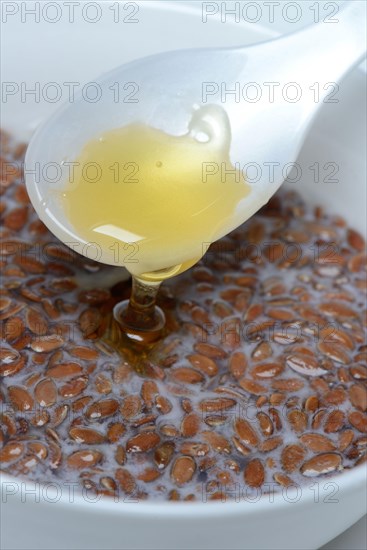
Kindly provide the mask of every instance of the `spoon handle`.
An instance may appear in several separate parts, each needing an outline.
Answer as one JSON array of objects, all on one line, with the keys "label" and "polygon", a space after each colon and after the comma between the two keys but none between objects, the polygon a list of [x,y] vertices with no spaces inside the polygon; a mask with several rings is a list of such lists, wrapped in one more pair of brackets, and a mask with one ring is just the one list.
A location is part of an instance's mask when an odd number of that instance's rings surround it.
[{"label": "spoon handle", "polygon": [[[273,69],[281,81],[289,78],[301,83],[311,77],[315,81],[333,83],[338,81],[354,66],[363,60],[366,54],[366,14],[367,0],[353,0],[345,4],[335,18],[335,22],[321,22],[315,25],[311,25],[299,31],[278,39],[268,42],[273,45],[269,51],[270,56],[277,60],[282,59],[285,61]],[[330,92],[326,85],[325,96]]]}]

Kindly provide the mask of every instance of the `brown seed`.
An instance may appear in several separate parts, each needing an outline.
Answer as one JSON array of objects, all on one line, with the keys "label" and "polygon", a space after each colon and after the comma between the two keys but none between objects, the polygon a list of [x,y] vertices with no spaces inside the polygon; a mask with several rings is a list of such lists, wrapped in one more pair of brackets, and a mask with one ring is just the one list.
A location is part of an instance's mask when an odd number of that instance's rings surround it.
[{"label": "brown seed", "polygon": [[189,414],[190,413],[193,411],[193,406],[191,401],[187,398],[183,398],[181,401],[181,406],[184,411],[185,412]]},{"label": "brown seed", "polygon": [[131,374],[131,368],[129,364],[125,362],[116,366],[113,372],[112,378],[114,383],[116,384],[120,384],[127,381],[129,378]]},{"label": "brown seed", "polygon": [[170,401],[165,397],[161,395],[157,395],[155,399],[155,403],[156,407],[161,414],[165,415],[169,413],[172,409],[172,405]]},{"label": "brown seed", "polygon": [[84,410],[92,400],[92,396],[85,396],[79,398],[74,401],[71,405],[73,412],[75,412],[84,411]]},{"label": "brown seed", "polygon": [[353,248],[358,251],[360,252],[364,251],[365,247],[365,240],[361,234],[356,231],[352,229],[348,229],[347,233],[347,237],[348,243]]},{"label": "brown seed", "polygon": [[181,486],[191,481],[196,470],[196,464],[194,460],[191,456],[182,456],[177,458],[173,464],[171,471],[171,477],[174,483]]},{"label": "brown seed", "polygon": [[310,381],[310,385],[313,390],[318,393],[322,395],[328,392],[329,388],[329,386],[325,380],[321,378],[315,378]]},{"label": "brown seed", "polygon": [[331,440],[325,436],[321,434],[315,433],[309,433],[303,435],[299,438],[302,444],[310,450],[316,453],[331,451],[335,450],[335,446]]},{"label": "brown seed", "polygon": [[232,441],[236,450],[241,454],[244,456],[245,456],[249,455],[252,451],[250,447],[248,447],[242,443],[242,442],[238,437],[234,436],[232,437]]},{"label": "brown seed", "polygon": [[270,418],[267,414],[263,412],[260,412],[256,415],[259,422],[260,428],[264,436],[269,436],[273,434],[274,428],[273,424]]},{"label": "brown seed", "polygon": [[283,345],[288,345],[293,344],[299,340],[299,336],[297,334],[293,334],[289,331],[284,331],[280,332],[278,331],[274,331],[273,336],[273,341],[278,344]]},{"label": "brown seed", "polygon": [[75,346],[75,347],[68,349],[68,353],[74,357],[89,361],[91,360],[95,360],[98,358],[98,354],[97,350],[88,347],[82,346]]},{"label": "brown seed", "polygon": [[55,404],[57,399],[57,389],[55,383],[49,378],[45,378],[38,383],[35,388],[34,393],[35,398],[39,405],[43,407],[49,407]]},{"label": "brown seed", "polygon": [[96,288],[98,289],[92,289],[79,293],[79,298],[80,302],[85,303],[92,305],[99,305],[109,300],[110,296],[110,291],[103,289]]},{"label": "brown seed", "polygon": [[310,376],[320,376],[326,373],[327,371],[319,366],[319,363],[314,355],[309,355],[299,353],[295,353],[287,356],[286,362],[287,366],[294,370],[296,372],[303,375]]},{"label": "brown seed", "polygon": [[272,388],[277,390],[295,392],[301,390],[304,386],[304,382],[298,379],[292,378],[288,378],[290,379],[283,379],[273,380],[272,383]]},{"label": "brown seed", "polygon": [[351,308],[343,304],[336,302],[328,302],[319,306],[320,311],[326,315],[338,320],[349,319],[357,317],[357,313]]},{"label": "brown seed", "polygon": [[28,308],[26,314],[26,325],[29,330],[35,334],[39,336],[46,335],[48,331],[48,323],[45,317],[41,313],[36,310],[32,308]]},{"label": "brown seed", "polygon": [[83,333],[86,338],[95,332],[96,332],[100,325],[102,320],[101,314],[96,308],[90,308],[85,310],[81,314],[79,318],[79,322],[80,328]]},{"label": "brown seed", "polygon": [[203,308],[198,306],[194,306],[191,311],[191,315],[192,319],[196,324],[200,325],[204,325],[210,323],[210,320],[207,311]]},{"label": "brown seed", "polygon": [[236,401],[232,399],[223,397],[219,398],[202,400],[199,405],[200,410],[205,413],[218,413],[222,411],[225,411],[232,408],[236,405]]},{"label": "brown seed", "polygon": [[274,450],[280,446],[283,442],[283,438],[278,436],[276,436],[267,439],[261,442],[258,448],[260,452],[270,452]]},{"label": "brown seed", "polygon": [[80,394],[84,391],[88,384],[88,376],[80,376],[70,380],[64,384],[59,388],[59,393],[62,397],[67,398],[72,398]]},{"label": "brown seed", "polygon": [[20,475],[25,476],[29,474],[31,470],[37,466],[39,462],[39,459],[35,455],[30,453],[26,453],[17,463],[13,465],[13,471],[15,475]]},{"label": "brown seed", "polygon": [[250,486],[255,488],[259,487],[264,484],[265,478],[265,472],[264,467],[262,463],[259,459],[254,459],[249,461],[245,468],[244,473],[244,478],[246,483]]},{"label": "brown seed", "polygon": [[320,330],[320,337],[322,342],[328,344],[332,344],[336,343],[343,346],[352,351],[356,347],[352,337],[343,330],[339,328],[333,326],[329,326]]},{"label": "brown seed", "polygon": [[314,395],[312,395],[308,397],[305,402],[304,407],[307,412],[314,412],[319,408],[320,404],[318,397]]},{"label": "brown seed", "polygon": [[285,487],[287,487],[293,485],[294,485],[294,483],[292,479],[288,476],[280,472],[278,472],[273,475],[273,479],[279,484]]},{"label": "brown seed", "polygon": [[273,424],[277,431],[280,431],[282,428],[282,424],[279,413],[278,412],[275,408],[269,408],[269,415],[271,416]]},{"label": "brown seed", "polygon": [[359,411],[353,411],[348,415],[348,419],[351,425],[359,431],[359,432],[363,433],[367,433],[367,415],[366,415]]},{"label": "brown seed", "polygon": [[77,443],[91,445],[104,443],[106,440],[105,436],[96,430],[91,428],[79,427],[74,427],[69,430],[69,436],[77,442]]},{"label": "brown seed", "polygon": [[262,363],[255,366],[251,371],[251,376],[258,379],[267,379],[275,377],[282,373],[284,367],[280,363],[270,362],[268,363]]},{"label": "brown seed", "polygon": [[358,439],[354,442],[354,446],[359,447],[357,448],[365,449],[367,446],[367,437],[363,436],[365,437],[358,437]]},{"label": "brown seed", "polygon": [[273,352],[271,347],[269,343],[267,342],[261,342],[261,343],[256,346],[256,347],[252,352],[251,356],[254,361],[263,361],[267,359],[272,356]]},{"label": "brown seed", "polygon": [[156,395],[160,392],[159,391],[157,384],[153,381],[149,380],[150,381],[144,381],[142,385],[141,392],[141,396],[145,404],[146,408],[150,410],[153,406],[155,399]]},{"label": "brown seed", "polygon": [[228,440],[223,436],[213,431],[203,431],[202,434],[203,439],[208,443],[213,450],[217,452],[222,453],[230,454],[231,450],[231,446]]},{"label": "brown seed", "polygon": [[22,318],[17,316],[13,316],[13,313],[11,313],[12,317],[7,319],[5,324],[4,335],[5,340],[9,342],[13,342],[19,338],[23,334],[24,328],[24,324]]},{"label": "brown seed", "polygon": [[288,411],[287,417],[291,427],[293,431],[297,433],[301,433],[306,430],[307,426],[308,419],[307,414],[303,411],[297,410],[293,410],[289,412]]},{"label": "brown seed", "polygon": [[218,372],[218,367],[213,359],[204,355],[196,354],[188,355],[187,358],[193,367],[206,374],[209,376],[215,376]]},{"label": "brown seed", "polygon": [[355,384],[350,387],[349,392],[350,400],[353,406],[361,411],[367,411],[367,390],[363,385]]},{"label": "brown seed", "polygon": [[24,388],[19,386],[8,386],[8,395],[11,403],[16,410],[23,411],[30,411],[34,406],[34,401],[32,397],[28,391]]},{"label": "brown seed", "polygon": [[108,476],[103,476],[105,477],[101,477],[100,482],[103,487],[109,492],[115,493],[117,489],[117,485],[114,479]]},{"label": "brown seed", "polygon": [[95,382],[95,386],[98,393],[106,395],[112,392],[112,383],[110,379],[105,375],[101,373],[96,376]]},{"label": "brown seed", "polygon": [[38,353],[47,353],[56,350],[64,345],[64,339],[60,336],[53,334],[54,335],[40,336],[34,338],[30,344],[32,350]]},{"label": "brown seed", "polygon": [[367,367],[360,365],[356,364],[358,365],[355,365],[350,368],[350,372],[355,379],[360,380],[367,380]]},{"label": "brown seed", "polygon": [[180,495],[178,491],[173,489],[174,490],[171,490],[168,496],[168,500],[171,501],[179,501],[181,500]]},{"label": "brown seed", "polygon": [[94,467],[97,463],[101,461],[103,457],[102,453],[95,450],[89,449],[82,450],[76,451],[67,457],[67,463],[68,467],[75,469],[80,469]]},{"label": "brown seed", "polygon": [[0,359],[2,363],[2,364],[7,365],[13,363],[18,360],[19,360],[20,356],[20,353],[16,350],[15,350],[10,347],[1,347],[0,350]]},{"label": "brown seed", "polygon": [[324,453],[316,456],[308,460],[304,463],[300,469],[301,473],[305,476],[309,477],[313,477],[333,472],[336,470],[342,470],[342,460],[340,455],[336,453]]},{"label": "brown seed", "polygon": [[282,393],[278,393],[276,392],[271,394],[269,400],[272,405],[276,405],[276,406],[280,405],[286,401],[286,395]]},{"label": "brown seed", "polygon": [[13,354],[14,359],[12,362],[8,362],[8,364],[5,360],[0,366],[0,375],[4,377],[11,376],[12,376],[22,370],[26,364],[26,359],[24,356],[20,356],[16,359],[14,355]]},{"label": "brown seed", "polygon": [[199,372],[191,368],[185,367],[180,367],[171,370],[170,373],[171,376],[175,381],[180,382],[187,384],[196,384],[200,383],[204,381],[204,376]]},{"label": "brown seed", "polygon": [[294,444],[290,444],[285,447],[282,451],[281,456],[281,461],[283,469],[288,473],[290,473],[297,470],[299,466],[304,459],[306,454],[304,449],[300,445]]},{"label": "brown seed", "polygon": [[181,423],[181,432],[183,437],[191,437],[195,436],[198,432],[200,427],[200,419],[195,413],[191,413],[191,414],[186,415],[183,419]]},{"label": "brown seed", "polygon": [[119,445],[116,448],[115,454],[115,458],[116,462],[120,465],[124,465],[126,461],[126,452],[123,446]]},{"label": "brown seed", "polygon": [[50,418],[50,417],[49,413],[45,410],[41,410],[36,412],[34,416],[30,419],[30,422],[34,427],[39,428],[43,427],[43,426],[49,422]]},{"label": "brown seed", "polygon": [[66,378],[75,376],[83,372],[82,367],[78,363],[70,362],[68,363],[61,363],[48,369],[46,373],[49,377],[58,379],[61,378]]},{"label": "brown seed", "polygon": [[22,229],[26,223],[28,216],[28,206],[23,206],[16,208],[12,209],[4,218],[3,222],[6,227],[14,231],[18,231]]},{"label": "brown seed", "polygon": [[128,440],[126,445],[126,449],[128,453],[134,453],[147,452],[151,450],[159,444],[160,438],[157,433],[153,432],[143,432],[136,435]]},{"label": "brown seed", "polygon": [[0,414],[0,417],[3,433],[10,437],[13,436],[17,433],[17,425],[15,420],[10,414],[2,413],[4,414]]},{"label": "brown seed", "polygon": [[116,423],[111,423],[108,427],[107,434],[107,438],[110,442],[115,443],[121,439],[126,430],[126,428],[123,424],[119,422],[114,422]]},{"label": "brown seed", "polygon": [[205,267],[197,267],[193,269],[192,277],[197,281],[204,282],[202,281],[209,282],[214,282],[215,278],[211,270]]},{"label": "brown seed", "polygon": [[204,443],[195,442],[189,441],[182,443],[180,450],[182,454],[191,456],[196,457],[200,457],[204,456],[208,454],[210,449],[208,445]]},{"label": "brown seed", "polygon": [[32,454],[36,455],[38,459],[42,460],[46,459],[48,455],[48,451],[46,446],[40,442],[36,441],[32,441],[28,443],[28,449]]},{"label": "brown seed", "polygon": [[248,445],[255,447],[259,444],[259,438],[255,428],[251,426],[249,422],[243,419],[239,418],[234,421],[234,429],[236,433],[242,442]]},{"label": "brown seed", "polygon": [[2,312],[8,309],[11,304],[12,301],[10,297],[6,296],[1,296],[0,299],[0,312]]},{"label": "brown seed", "polygon": [[131,424],[132,427],[135,428],[146,425],[152,424],[156,421],[157,417],[157,415],[151,414],[146,414],[134,420]]},{"label": "brown seed", "polygon": [[248,309],[245,314],[244,317],[244,321],[248,323],[252,322],[261,315],[263,311],[263,307],[262,304],[252,304]]},{"label": "brown seed", "polygon": [[291,311],[286,309],[274,308],[269,308],[267,314],[268,312],[269,317],[271,317],[277,320],[282,321],[291,321],[295,319],[295,314]]},{"label": "brown seed", "polygon": [[142,409],[142,402],[140,396],[136,395],[130,395],[123,399],[120,407],[120,411],[124,419],[128,420],[133,418],[139,414]]},{"label": "brown seed", "polygon": [[340,433],[339,438],[339,443],[338,447],[341,452],[345,451],[347,448],[352,442],[354,438],[354,434],[353,430],[349,429],[347,429]]},{"label": "brown seed", "polygon": [[137,476],[138,479],[145,482],[145,483],[149,483],[154,481],[160,477],[161,473],[154,468],[147,468]]},{"label": "brown seed", "polygon": [[63,362],[64,355],[62,350],[56,350],[50,357],[48,363],[48,368],[50,368],[59,364]]},{"label": "brown seed", "polygon": [[20,336],[20,328],[13,326],[15,323],[19,324],[23,326],[22,320],[18,317],[13,317],[18,313],[24,309],[25,305],[24,303],[15,303],[8,308],[0,314],[0,320],[7,320],[5,329],[5,333],[7,340],[12,340],[16,338],[15,333],[18,332]]},{"label": "brown seed", "polygon": [[160,431],[164,436],[172,438],[177,437],[180,435],[179,432],[175,426],[168,424],[166,424],[160,427]]},{"label": "brown seed", "polygon": [[249,393],[256,395],[262,395],[267,392],[267,388],[264,386],[252,380],[244,379],[243,379],[239,381],[239,385],[246,391]]},{"label": "brown seed", "polygon": [[223,359],[227,357],[227,355],[226,351],[221,348],[217,346],[212,344],[199,342],[195,344],[194,349],[196,350],[198,354],[206,356],[213,359]]},{"label": "brown seed", "polygon": [[[343,411],[339,410],[335,410],[330,412],[325,421],[324,429],[325,433],[334,433],[341,430],[345,424],[345,415]],[[315,428],[315,426],[312,427]]]},{"label": "brown seed", "polygon": [[244,374],[246,370],[247,366],[247,360],[245,354],[242,352],[234,352],[231,357],[229,361],[229,369],[231,373],[236,379],[240,379]]},{"label": "brown seed", "polygon": [[367,259],[366,253],[362,252],[358,254],[357,254],[350,259],[348,263],[348,270],[354,273],[360,272],[366,269]]},{"label": "brown seed", "polygon": [[170,441],[166,441],[157,447],[154,453],[154,461],[156,465],[159,469],[163,469],[167,467],[171,460],[174,454],[175,448],[175,444]]},{"label": "brown seed", "polygon": [[126,494],[130,495],[134,493],[137,489],[136,482],[134,478],[130,472],[125,468],[118,468],[115,473],[115,478],[119,485],[122,491]]},{"label": "brown seed", "polygon": [[233,314],[233,311],[231,307],[226,303],[221,301],[218,301],[213,304],[213,311],[215,315],[222,319],[223,319]]},{"label": "brown seed", "polygon": [[336,387],[331,390],[325,393],[323,397],[323,400],[327,403],[331,405],[340,405],[345,402],[347,398],[347,394],[344,388],[342,387]]},{"label": "brown seed", "polygon": [[19,441],[9,441],[0,451],[0,462],[10,462],[19,459],[24,452],[25,451],[25,447],[23,443]]},{"label": "brown seed", "polygon": [[344,364],[350,364],[350,358],[343,347],[336,343],[319,342],[318,347],[319,351],[334,361]]},{"label": "brown seed", "polygon": [[[52,417],[52,426],[55,427],[59,426],[66,418],[69,412],[69,405],[65,404],[61,404],[54,409]],[[41,415],[49,414],[45,411],[41,411]],[[47,415],[47,419],[45,423],[49,420]]]},{"label": "brown seed", "polygon": [[86,416],[88,420],[93,421],[103,419],[113,415],[117,412],[119,405],[117,400],[113,399],[107,399],[96,402],[89,406],[86,412]]}]

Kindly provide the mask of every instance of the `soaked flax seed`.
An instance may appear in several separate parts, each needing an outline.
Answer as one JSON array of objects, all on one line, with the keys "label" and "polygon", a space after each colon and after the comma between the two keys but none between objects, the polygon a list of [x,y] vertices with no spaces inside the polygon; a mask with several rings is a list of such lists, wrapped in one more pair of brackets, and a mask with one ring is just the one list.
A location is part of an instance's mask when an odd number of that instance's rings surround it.
[{"label": "soaked flax seed", "polygon": [[1,180],[1,262],[3,282],[0,298],[1,343],[0,354],[1,405],[0,456],[3,472],[35,481],[66,481],[102,495],[132,495],[138,499],[193,500],[232,498],[235,483],[254,494],[272,483],[276,489],[309,483],[310,478],[324,478],[366,462],[367,430],[366,259],[364,238],[338,217],[307,206],[296,193],[280,192],[250,220],[214,245],[195,267],[164,284],[158,300],[167,317],[167,335],[144,359],[142,374],[135,373],[132,349],[114,350],[111,317],[112,306],[129,295],[129,282],[110,284],[112,269],[78,255],[57,241],[40,221],[29,202],[22,178],[19,156],[23,151],[2,133],[2,162],[19,162],[19,168]]}]

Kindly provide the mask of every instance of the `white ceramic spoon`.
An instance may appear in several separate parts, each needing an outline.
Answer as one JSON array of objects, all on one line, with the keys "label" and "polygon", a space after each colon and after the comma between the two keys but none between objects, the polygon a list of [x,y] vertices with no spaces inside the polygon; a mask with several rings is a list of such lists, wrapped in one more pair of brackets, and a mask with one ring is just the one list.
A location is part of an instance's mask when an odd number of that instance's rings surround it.
[{"label": "white ceramic spoon", "polygon": [[[195,49],[169,52],[141,59],[122,66],[102,76],[82,94],[56,112],[37,132],[30,143],[26,157],[26,184],[32,202],[40,217],[54,234],[66,243],[84,243],[83,239],[75,234],[51,189],[61,189],[70,170],[67,163],[75,158],[86,141],[111,128],[120,127],[137,120],[176,135],[186,133],[194,105],[216,104],[222,106],[228,114],[232,133],[231,160],[247,171],[252,191],[241,208],[236,211],[230,227],[223,228],[224,234],[246,220],[268,201],[284,180],[284,168],[296,158],[310,123],[323,101],[338,101],[336,84],[349,69],[362,60],[366,47],[365,27],[366,15],[366,0],[352,0],[339,12],[337,22],[312,25],[296,33],[248,47],[224,49]],[[109,261],[103,255],[98,259]]]}]

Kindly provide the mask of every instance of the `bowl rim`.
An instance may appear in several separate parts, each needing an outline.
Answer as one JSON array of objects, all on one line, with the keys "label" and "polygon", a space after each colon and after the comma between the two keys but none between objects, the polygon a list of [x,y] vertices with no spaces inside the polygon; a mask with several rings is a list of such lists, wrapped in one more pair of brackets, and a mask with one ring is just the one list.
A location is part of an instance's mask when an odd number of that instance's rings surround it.
[{"label": "bowl rim", "polygon": [[[313,490],[304,491],[316,483],[327,485],[336,484],[340,496],[355,492],[364,487],[367,493],[367,462],[336,474],[325,477],[309,477],[309,482],[301,485],[295,484],[278,492],[274,490],[270,493],[261,494],[259,499],[251,502],[247,500],[241,501],[231,500],[224,502],[215,500],[184,502],[148,500],[129,502],[120,499],[116,502],[111,496],[102,496],[97,500],[86,500],[81,492],[74,491],[72,500],[63,491],[61,497],[54,488],[56,481],[37,482],[9,475],[0,471],[0,486],[2,494],[9,485],[21,485],[25,491],[31,491],[27,484],[31,484],[33,488],[40,487],[47,488],[47,500],[39,500],[44,506],[51,503],[57,507],[66,507],[72,504],[73,511],[84,511],[89,513],[93,510],[106,512],[110,516],[145,516],[156,520],[178,516],[189,516],[197,519],[234,516],[245,514],[251,516],[260,512],[264,513],[275,509],[282,510],[290,506],[306,506],[316,502]],[[0,503],[5,504],[9,501],[26,503],[17,493],[3,496]],[[302,496],[297,499],[299,490]],[[286,498],[284,498],[284,490],[286,490]],[[361,517],[366,511],[361,511]],[[336,503],[340,501],[329,501]]]}]

